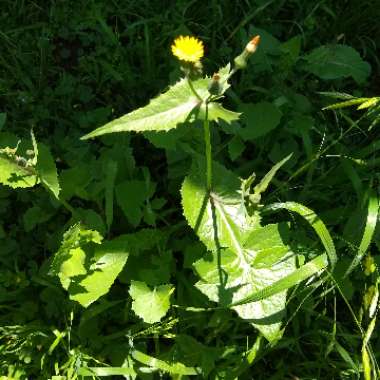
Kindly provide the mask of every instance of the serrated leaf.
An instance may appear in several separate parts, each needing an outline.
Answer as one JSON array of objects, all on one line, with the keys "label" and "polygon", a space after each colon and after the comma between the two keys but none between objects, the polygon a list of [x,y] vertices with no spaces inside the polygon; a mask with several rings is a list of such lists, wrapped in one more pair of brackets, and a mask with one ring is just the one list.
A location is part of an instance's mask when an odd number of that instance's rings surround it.
[{"label": "serrated leaf", "polygon": [[[190,174],[185,180],[182,187],[182,202],[185,216],[188,222],[211,253],[196,263],[195,267],[201,279],[195,286],[212,300],[226,306],[268,286],[291,273],[295,268],[295,259],[290,250],[282,241],[277,225],[261,227],[259,223],[259,217],[254,221],[248,218],[239,192],[241,187],[240,180],[232,173],[218,164],[213,164],[213,191],[209,194],[206,189],[204,163],[201,159],[193,167]],[[249,320],[270,341],[277,339],[279,334],[282,314],[285,307],[286,295],[286,290],[263,300],[235,307],[237,312],[241,318]],[[266,267],[264,256],[269,260],[270,267]],[[258,245],[254,245],[259,235]],[[254,264],[257,257],[257,266]]]},{"label": "serrated leaf", "polygon": [[323,254],[318,256],[304,265],[282,278],[268,286],[256,292],[237,302],[232,304],[231,306],[243,305],[252,302],[256,302],[262,300],[279,293],[289,288],[294,286],[316,274],[326,268],[328,264],[327,254]]},{"label": "serrated leaf", "polygon": [[48,147],[44,144],[38,142],[38,155],[36,167],[37,172],[39,177],[41,181],[54,195],[58,199],[60,191],[60,188],[56,166],[53,158]]},{"label": "serrated leaf", "polygon": [[[151,101],[147,106],[140,108],[109,123],[82,137],[82,140],[109,133],[132,131],[138,132],[153,131],[167,131],[186,121],[189,117],[192,110],[202,103],[192,92],[185,77],[173,86],[166,92]],[[207,88],[208,79],[201,79],[193,82],[193,86],[202,98],[206,97],[208,93]]]},{"label": "serrated leaf", "polygon": [[139,281],[132,281],[130,288],[129,293],[133,300],[132,304],[132,308],[135,313],[147,323],[152,323],[159,322],[166,314],[170,307],[170,297],[174,290],[174,287],[170,285],[160,285],[150,289],[145,282]]},{"label": "serrated leaf", "polygon": [[[133,131],[137,132],[158,131],[168,131],[187,121],[193,121],[196,117],[200,118],[204,114],[205,102],[209,95],[207,88],[210,78],[207,77],[194,81],[193,86],[200,98],[196,97],[185,78],[181,80],[173,86],[167,91],[151,101],[147,106],[140,108],[109,123],[82,137],[82,139],[87,139],[109,133]],[[213,102],[208,104],[209,110],[209,121],[222,119],[228,122],[235,120],[239,117],[239,114],[225,109],[218,103]]]},{"label": "serrated leaf", "polygon": [[223,94],[224,94],[226,90],[230,87],[230,84],[228,82],[229,76],[230,78],[231,66],[229,62],[225,67],[222,68],[218,71],[219,79],[220,77],[219,82],[221,86],[221,90],[220,93]]},{"label": "serrated leaf", "polygon": [[[240,180],[236,175],[215,162],[213,164],[213,192],[209,194],[205,185],[206,162],[201,159],[194,162],[189,176],[185,178],[181,191],[182,195],[182,204],[185,216],[189,224],[209,250],[216,250],[220,247],[230,247],[234,245],[234,240],[229,232],[229,228],[235,229],[236,236],[240,237],[243,232],[249,228],[246,224],[246,217],[240,192]],[[225,219],[234,221],[232,227],[225,223]],[[214,213],[220,216],[216,218],[215,225],[212,218]],[[218,236],[218,242],[214,241],[216,236]]]},{"label": "serrated leaf", "polygon": [[219,103],[214,102],[210,102],[208,106],[208,119],[211,121],[218,121],[222,120],[228,123],[229,124],[234,121],[238,120],[240,116],[240,113],[237,113],[226,109],[222,107]]},{"label": "serrated leaf", "polygon": [[364,82],[370,73],[370,65],[362,59],[356,50],[349,46],[337,44],[319,46],[306,56],[307,63],[306,70],[318,76],[322,79],[334,79],[343,78],[351,76],[358,83]]},{"label": "serrated leaf", "polygon": [[[261,234],[269,244],[273,243],[272,247],[258,245],[255,251],[252,246],[248,249],[242,245],[238,254],[232,250],[228,249],[223,250],[219,253],[212,253],[211,257],[207,256],[195,263],[195,267],[201,279],[195,286],[212,300],[224,306],[228,306],[244,299],[252,294],[265,289],[277,281],[292,273],[295,269],[295,260],[289,248],[283,244],[279,235],[270,227],[266,226]],[[240,317],[250,321],[270,342],[278,339],[286,302],[286,288],[279,292],[264,299],[234,307]],[[268,252],[271,256],[268,260],[272,265],[267,265],[263,258]],[[255,256],[258,260],[255,266]]]}]

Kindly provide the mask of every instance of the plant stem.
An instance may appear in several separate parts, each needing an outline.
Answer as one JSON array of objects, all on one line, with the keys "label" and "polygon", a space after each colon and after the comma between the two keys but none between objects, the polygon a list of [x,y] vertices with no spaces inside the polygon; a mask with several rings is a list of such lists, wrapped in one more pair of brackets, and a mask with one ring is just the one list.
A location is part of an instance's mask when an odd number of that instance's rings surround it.
[{"label": "plant stem", "polygon": [[196,91],[193,85],[191,80],[187,74],[186,78],[190,88],[194,95],[200,100],[201,104],[204,102],[205,104],[205,118],[203,123],[204,131],[205,148],[206,160],[206,176],[207,174],[206,181],[207,191],[210,192],[212,185],[212,150],[211,145],[210,126],[208,116],[208,107],[209,97],[204,101],[201,97]]},{"label": "plant stem", "polygon": [[193,85],[191,80],[187,74],[186,77],[186,78],[190,88],[193,93],[201,103],[202,101],[203,103],[203,99],[201,97],[196,91]]},{"label": "plant stem", "polygon": [[210,126],[208,116],[208,102],[206,102],[205,105],[206,106],[205,117],[203,124],[204,130],[205,149],[206,159],[206,168],[207,182],[206,181],[208,193],[209,191],[210,193],[212,186],[212,152],[211,145]]}]

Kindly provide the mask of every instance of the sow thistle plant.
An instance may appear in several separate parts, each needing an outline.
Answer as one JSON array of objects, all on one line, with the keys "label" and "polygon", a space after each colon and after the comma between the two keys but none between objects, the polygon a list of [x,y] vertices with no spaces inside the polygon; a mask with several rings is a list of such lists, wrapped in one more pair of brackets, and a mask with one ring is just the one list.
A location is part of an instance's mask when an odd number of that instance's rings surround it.
[{"label": "sow thistle plant", "polygon": [[[203,123],[204,155],[193,153],[192,166],[182,185],[181,192],[183,212],[188,222],[212,256],[196,261],[194,268],[200,279],[195,286],[211,300],[223,308],[233,308],[239,316],[255,326],[266,339],[272,342],[281,336],[281,316],[285,308],[287,289],[318,273],[327,267],[329,258],[332,267],[336,261],[335,249],[331,237],[322,221],[309,208],[293,202],[277,203],[263,207],[260,203],[261,195],[267,188],[275,174],[290,157],[284,159],[273,167],[261,181],[254,186],[254,174],[244,181],[222,165],[212,160],[212,146],[210,128],[222,120],[228,124],[239,119],[239,114],[223,107],[219,101],[230,86],[229,80],[234,73],[247,67],[248,61],[259,46],[260,37],[256,36],[249,41],[242,53],[234,59],[233,65],[228,64],[211,77],[202,75],[201,60],[204,54],[204,44],[195,37],[179,36],[171,46],[172,54],[180,60],[185,77],[145,106],[115,120],[86,135],[82,139],[88,139],[116,132],[167,132],[184,123],[189,126],[198,119]],[[326,251],[302,266],[297,266],[297,256],[283,240],[281,230],[287,226],[280,224],[261,225],[261,213],[285,208],[299,214],[305,218],[320,237]],[[133,310],[146,321],[152,322],[160,320],[169,307],[169,298],[174,289],[166,284],[156,288],[155,298],[151,312],[158,315],[154,318],[141,308],[141,297],[149,295],[150,290],[142,284],[132,283],[131,295],[134,300]],[[165,308],[159,300],[164,300]],[[91,298],[86,304],[95,300]],[[78,299],[77,293],[73,298]]]},{"label": "sow thistle plant", "polygon": [[[229,80],[237,71],[246,69],[249,61],[259,47],[260,36],[253,37],[233,62],[220,69],[211,76],[204,76],[201,61],[204,55],[204,45],[198,38],[180,35],[172,44],[171,51],[180,62],[184,77],[145,106],[112,121],[84,136],[84,140],[109,134],[131,132],[157,134],[163,139],[177,127],[195,131],[202,127],[203,148],[196,150],[192,141],[179,144],[191,158],[192,164],[181,185],[181,200],[184,217],[204,246],[208,253],[192,264],[198,279],[194,286],[211,301],[208,308],[175,305],[175,284],[161,283],[152,286],[143,281],[130,280],[129,289],[133,312],[147,324],[159,322],[173,306],[173,312],[180,307],[190,312],[206,312],[223,309],[233,309],[241,319],[252,325],[258,332],[256,343],[252,346],[248,360],[252,362],[263,338],[272,344],[280,339],[283,331],[281,325],[285,310],[288,289],[323,272],[329,265],[332,270],[337,260],[333,241],[324,224],[312,210],[293,201],[266,205],[262,204],[262,197],[276,173],[289,160],[290,155],[278,163],[258,182],[254,173],[246,179],[239,178],[235,173],[212,159],[211,128],[217,128],[221,122],[230,124],[239,119],[240,114],[224,108],[220,102],[230,86]],[[71,299],[87,307],[106,294],[128,261],[143,254],[154,255],[167,244],[167,230],[158,228],[144,229],[107,240],[97,231],[88,229],[82,224],[75,224],[64,234],[62,243],[51,264],[51,274],[57,276]],[[290,244],[292,233],[287,223],[262,224],[262,214],[283,209],[302,215],[319,237],[324,249],[311,257],[305,257],[292,250]],[[44,145],[35,143],[35,163],[34,183],[40,182],[60,200],[58,179],[53,159]],[[155,359],[154,364],[161,370],[178,375],[199,375],[201,370],[178,363],[171,364]],[[151,367],[152,357],[133,348],[130,361]],[[97,368],[83,368],[82,374],[97,374]],[[134,374],[136,368],[132,367],[120,374]],[[0,160],[10,160],[1,152]]]}]

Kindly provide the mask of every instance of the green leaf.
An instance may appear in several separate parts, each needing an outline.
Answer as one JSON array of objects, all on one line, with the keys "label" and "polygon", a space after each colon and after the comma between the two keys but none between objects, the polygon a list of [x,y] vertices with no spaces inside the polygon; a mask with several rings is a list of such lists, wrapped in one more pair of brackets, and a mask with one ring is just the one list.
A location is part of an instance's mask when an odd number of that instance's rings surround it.
[{"label": "green leaf", "polygon": [[190,335],[181,334],[177,334],[175,338],[175,345],[173,348],[173,354],[179,354],[183,362],[187,365],[199,367],[203,370],[199,375],[202,375],[205,379],[215,367],[215,363],[221,356],[223,352],[223,348],[219,347],[210,347],[203,344],[199,342]]},{"label": "green leaf", "polygon": [[78,207],[76,208],[75,209],[75,214],[74,214],[72,219],[73,223],[77,223],[79,222],[81,223],[89,229],[98,231],[100,234],[104,235],[106,232],[106,227],[104,222],[101,216],[96,212],[92,209],[85,209]]},{"label": "green leaf", "polygon": [[339,92],[318,92],[318,94],[335,99],[339,99],[344,100],[354,99],[355,98],[353,95],[345,93]]},{"label": "green leaf", "polygon": [[114,187],[117,173],[118,169],[118,162],[111,159],[107,163],[106,175],[105,182],[105,208],[107,228],[109,232],[113,221],[113,217],[114,195]]},{"label": "green leaf", "polygon": [[60,191],[60,186],[58,180],[57,169],[53,158],[48,147],[44,144],[38,142],[38,155],[36,169],[39,177],[41,181],[54,195],[58,199]]},{"label": "green leaf", "polygon": [[[204,258],[195,263],[195,268],[201,279],[195,286],[211,300],[228,307],[251,295],[263,290],[295,271],[295,262],[294,257],[289,247],[285,246],[279,234],[277,225],[268,225],[252,232],[262,237],[264,241],[258,241],[257,246],[239,246],[238,250],[225,249]],[[249,321],[270,341],[278,339],[286,302],[286,287],[279,292],[252,303],[234,307],[240,317]],[[271,257],[264,259],[267,254]]]},{"label": "green leaf", "polygon": [[[100,244],[102,240],[102,236],[96,231],[84,229],[80,224],[76,224],[67,231],[65,233],[60,247],[53,260],[50,273],[58,275],[64,288],[67,289],[71,281],[72,273],[83,272],[83,265],[85,257],[83,257],[84,250],[90,243]],[[79,268],[76,268],[77,264]],[[70,251],[74,250],[74,252]]]},{"label": "green leaf", "polygon": [[292,154],[289,154],[289,155],[279,162],[272,167],[269,171],[263,178],[254,188],[254,194],[257,195],[261,194],[262,192],[266,191],[267,188],[275,175],[280,168],[291,158]]},{"label": "green leaf", "polygon": [[28,166],[24,166],[20,163],[18,163],[13,159],[4,154],[0,153],[0,183],[8,186],[12,188],[26,188],[35,186],[39,182],[35,172],[35,168]]},{"label": "green leaf", "polygon": [[351,263],[345,274],[345,276],[349,275],[355,268],[360,262],[370,245],[376,228],[379,210],[379,200],[376,193],[371,190],[368,205],[368,211],[366,223],[363,234],[358,251]]},{"label": "green leaf", "polygon": [[377,105],[380,101],[380,97],[372,97],[374,98],[369,98],[363,103],[357,107],[357,110],[360,110],[373,107]]},{"label": "green leaf", "polygon": [[212,102],[208,104],[208,119],[211,121],[217,121],[223,120],[229,124],[234,121],[238,120],[240,116],[240,113],[237,113],[226,109],[222,107],[219,103],[215,102]]},{"label": "green leaf", "polygon": [[161,370],[169,373],[175,375],[181,375],[186,376],[195,375],[199,375],[200,370],[192,367],[187,367],[183,364],[178,362],[172,363],[168,363],[162,360],[155,358],[137,350],[133,350],[132,355],[133,359],[145,365],[153,368],[157,370]]},{"label": "green leaf", "polygon": [[60,176],[60,180],[62,188],[61,197],[67,200],[74,196],[84,199],[89,199],[89,195],[86,188],[93,179],[93,166],[84,162],[80,162],[74,167],[61,171]]},{"label": "green leaf", "polygon": [[[212,300],[226,306],[262,289],[290,274],[295,268],[295,260],[289,248],[283,243],[277,224],[263,227],[259,225],[260,217],[248,218],[247,214],[239,192],[241,185],[240,181],[235,175],[215,162],[213,166],[213,191],[209,194],[206,189],[204,162],[200,160],[195,162],[189,176],[185,180],[182,187],[182,202],[185,216],[188,222],[211,253],[196,263],[195,268],[201,279],[195,286]],[[281,318],[285,307],[286,295],[285,290],[266,299],[247,305],[237,306],[236,310],[240,317],[250,321],[268,340],[273,341],[277,339],[280,333]]]},{"label": "green leaf", "polygon": [[171,295],[174,291],[174,287],[170,285],[161,285],[154,287],[152,291],[145,282],[137,281],[132,281],[130,288],[129,293],[133,300],[132,304],[132,308],[135,313],[147,323],[152,323],[159,322],[166,314],[170,307],[170,299]]},{"label": "green leaf", "polygon": [[[167,131],[177,127],[181,123],[188,121],[194,121],[196,117],[202,117],[205,108],[204,101],[208,98],[209,94],[207,88],[210,78],[206,77],[193,82],[193,86],[200,98],[197,98],[190,88],[186,78],[182,79],[167,91],[151,101],[147,106],[140,108],[109,123],[82,137],[82,139],[87,139],[109,133],[134,131],[136,132],[159,131]],[[230,122],[238,118],[239,114],[225,109],[218,103],[213,102],[209,104],[209,121],[215,121],[221,119]]]},{"label": "green leaf", "polygon": [[26,232],[29,232],[34,229],[35,226],[48,220],[52,215],[49,211],[38,206],[33,206],[27,210],[26,211],[23,216],[24,227]]},{"label": "green leaf", "polygon": [[231,160],[234,161],[241,156],[241,155],[245,149],[245,145],[244,143],[239,136],[234,136],[230,142],[228,144],[228,152]]},{"label": "green leaf", "polygon": [[24,144],[15,135],[5,132],[0,132],[0,183],[8,186],[12,188],[21,188],[34,187],[39,181],[34,167],[27,159],[20,155],[19,151],[22,150],[24,154],[24,149],[19,149],[19,146]]},{"label": "green leaf", "polygon": [[315,231],[319,237],[329,257],[331,267],[334,267],[337,261],[337,257],[334,243],[331,236],[322,220],[316,215],[314,211],[303,205],[295,202],[286,202],[282,203],[280,202],[269,205],[264,210],[271,210],[286,209],[290,211],[295,212],[302,216],[310,225]]},{"label": "green leaf", "polygon": [[131,241],[130,236],[124,235],[101,244],[102,236],[96,231],[86,230],[78,224],[68,230],[64,235],[63,241],[59,251],[55,254],[51,269],[51,273],[58,275],[64,288],[68,291],[71,299],[79,302],[82,306],[87,307],[103,295],[107,293],[117,276],[123,268],[129,256],[129,249]]},{"label": "green leaf", "polygon": [[92,377],[96,376],[101,377],[116,376],[114,375],[136,376],[136,372],[133,368],[125,367],[80,367],[78,370],[78,375],[83,376]]},{"label": "green leaf", "polygon": [[[210,196],[207,191],[205,183],[206,162],[202,159],[194,160],[190,175],[184,179],[181,191],[182,195],[182,203],[184,214],[189,224],[209,250],[214,251],[222,247],[230,247],[234,245],[235,237],[239,240],[241,235],[250,228],[246,222],[245,213],[240,192],[240,180],[236,175],[215,162],[213,164],[213,190]],[[234,229],[234,236],[230,232],[230,228]],[[212,219],[214,213],[217,215],[216,220]],[[234,221],[232,225],[227,224],[230,221]],[[214,241],[217,236],[219,241]]]},{"label": "green leaf", "polygon": [[108,293],[109,289],[124,266],[129,256],[128,246],[128,242],[126,238],[122,236],[109,241],[104,242],[101,246],[97,247],[91,259],[91,263],[84,278],[70,284],[68,290],[70,294],[70,298],[79,302],[82,306],[87,307],[103,295]]},{"label": "green leaf", "polygon": [[[108,133],[132,131],[140,132],[151,131],[167,131],[186,121],[189,117],[194,108],[201,104],[200,100],[193,94],[185,77],[173,86],[166,92],[151,101],[147,106],[140,108],[105,125],[82,137],[82,139],[86,139],[102,135]],[[206,98],[208,80],[202,79],[194,82],[194,87],[199,93],[202,98]]]},{"label": "green leaf", "polygon": [[323,110],[330,110],[343,108],[348,107],[359,104],[359,105],[364,103],[367,102],[368,98],[356,98],[337,103],[324,107]]},{"label": "green leaf", "polygon": [[262,300],[284,291],[285,290],[296,285],[314,275],[326,268],[328,264],[327,255],[323,254],[318,256],[306,264],[284,277],[267,287],[239,301],[232,304],[231,306],[243,305],[248,303],[255,302]]},{"label": "green leaf", "polygon": [[146,186],[144,181],[134,180],[129,181],[125,181],[117,185],[115,190],[116,192],[116,198],[119,205],[120,206],[129,222],[134,226],[139,225],[143,214],[142,209],[147,196]]},{"label": "green leaf", "polygon": [[337,44],[332,44],[319,47],[315,49],[304,58],[307,60],[306,70],[318,76],[322,79],[336,79],[349,77],[351,76],[359,84],[365,81],[370,73],[370,65],[362,59],[356,50],[349,46]]},{"label": "green leaf", "polygon": [[245,44],[249,36],[260,35],[261,38],[259,48],[250,60],[254,68],[253,73],[272,72],[275,68],[278,63],[278,57],[281,53],[281,45],[278,39],[277,39],[270,33],[263,29],[254,27],[249,27],[249,34],[244,38]]},{"label": "green leaf", "polygon": [[264,135],[268,133],[279,125],[281,118],[282,114],[276,106],[269,102],[264,101],[255,104],[249,103],[244,104],[239,108],[243,113],[242,119],[246,127],[238,131],[244,140],[249,140],[257,138]]},{"label": "green leaf", "polygon": [[221,88],[220,94],[224,94],[226,91],[230,86],[230,83],[229,85],[228,80],[230,78],[231,68],[231,66],[229,62],[225,67],[222,68],[218,71],[219,79],[220,77],[219,81]]}]

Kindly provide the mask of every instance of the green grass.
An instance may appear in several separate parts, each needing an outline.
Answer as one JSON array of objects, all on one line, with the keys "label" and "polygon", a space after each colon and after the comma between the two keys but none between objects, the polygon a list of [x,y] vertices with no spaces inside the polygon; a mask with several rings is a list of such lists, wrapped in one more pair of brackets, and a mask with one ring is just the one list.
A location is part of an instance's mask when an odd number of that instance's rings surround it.
[{"label": "green grass", "polygon": [[[23,141],[20,152],[25,150],[32,126],[37,140],[49,146],[59,172],[64,204],[60,203],[41,187],[14,190],[0,185],[0,379],[75,379],[80,367],[114,367],[114,371],[133,360],[131,352],[137,350],[168,363],[182,362],[190,367],[203,365],[210,379],[363,379],[362,348],[364,334],[371,321],[362,299],[372,284],[378,286],[378,271],[366,276],[360,264],[347,279],[343,275],[357,253],[370,253],[379,265],[379,230],[372,231],[368,220],[369,200],[378,190],[378,126],[368,131],[371,119],[361,118],[361,111],[320,111],[331,101],[318,92],[337,91],[365,97],[378,95],[379,51],[378,9],[372,2],[294,1],[166,1],[49,1],[2,0],[0,16],[0,112],[7,114],[4,125],[0,122],[0,148],[4,148],[11,132]],[[261,137],[243,139],[226,124],[219,129],[213,128],[214,158],[245,179],[254,171],[259,179],[277,162],[290,153],[294,154],[276,177],[263,199],[267,203],[292,201],[304,203],[318,214],[332,234],[338,255],[338,266],[330,278],[293,288],[288,296],[283,338],[272,347],[263,338],[256,353],[256,331],[232,310],[197,312],[178,307],[172,309],[161,322],[149,326],[134,314],[128,294],[129,282],[141,264],[136,256],[121,274],[109,293],[87,309],[72,301],[57,279],[48,274],[53,254],[59,249],[63,233],[77,221],[102,232],[107,239],[153,226],[171,233],[166,250],[157,253],[157,263],[149,256],[143,256],[150,274],[170,281],[176,285],[176,302],[179,306],[208,307],[211,303],[193,286],[197,279],[191,267],[204,251],[194,233],[185,225],[180,204],[179,187],[189,168],[187,153],[165,149],[167,143],[151,135],[117,134],[89,142],[79,141],[80,137],[111,120],[144,105],[176,81],[181,74],[178,63],[170,54],[170,44],[178,34],[193,34],[203,40],[206,47],[204,69],[210,74],[239,54],[256,27],[268,33],[268,54],[252,58],[247,70],[234,76],[224,103],[229,109],[246,112],[247,119],[232,128],[244,128],[253,103],[270,102],[281,111],[281,122]],[[306,55],[319,46],[338,43],[352,45],[371,66],[371,77],[359,84],[351,77],[326,80],[307,71]],[[150,215],[147,203],[141,206],[141,221],[135,226],[125,215],[115,195],[112,226],[104,197],[106,164],[110,157],[121,165],[116,178],[107,177],[109,186],[122,180],[146,183],[152,193],[149,202],[158,206]],[[263,217],[268,223],[289,220],[297,235],[292,244],[306,258],[314,257],[322,250],[313,231],[302,218],[283,212]],[[376,370],[380,341],[375,327],[370,342],[371,367]],[[170,378],[170,370],[138,374],[141,379]],[[203,151],[195,135],[192,149]],[[299,57],[292,57],[299,43]]]}]

